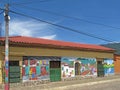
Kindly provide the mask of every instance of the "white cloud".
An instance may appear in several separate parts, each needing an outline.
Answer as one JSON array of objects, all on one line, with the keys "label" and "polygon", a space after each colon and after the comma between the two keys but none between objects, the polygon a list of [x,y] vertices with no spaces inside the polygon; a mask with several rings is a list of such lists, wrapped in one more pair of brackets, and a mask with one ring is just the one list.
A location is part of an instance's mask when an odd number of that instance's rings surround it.
[{"label": "white cloud", "polygon": [[56,38],[56,34],[54,33],[54,29],[51,25],[43,23],[32,21],[26,21],[18,20],[19,19],[10,21],[10,31],[9,29],[10,36],[29,36],[36,37],[40,37],[48,39],[55,39]]},{"label": "white cloud", "polygon": [[56,35],[51,35],[49,36],[45,36],[39,38],[50,39],[55,39],[56,37]]}]

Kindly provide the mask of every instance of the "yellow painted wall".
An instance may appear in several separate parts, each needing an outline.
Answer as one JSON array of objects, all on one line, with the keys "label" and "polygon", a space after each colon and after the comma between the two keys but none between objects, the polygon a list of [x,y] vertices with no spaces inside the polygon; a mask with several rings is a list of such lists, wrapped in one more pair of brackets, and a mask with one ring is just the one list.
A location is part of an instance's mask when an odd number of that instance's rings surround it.
[{"label": "yellow painted wall", "polygon": [[0,59],[0,83],[2,83],[2,61]]},{"label": "yellow painted wall", "polygon": [[77,57],[86,57],[101,58],[113,58],[113,53],[98,52],[92,51],[85,51],[75,50],[71,50],[57,49],[43,48],[29,48],[25,47],[27,48],[23,47],[11,47],[10,50],[10,55],[13,56],[67,56],[72,57],[70,56]]},{"label": "yellow painted wall", "polygon": [[2,47],[0,47],[0,85],[2,82]]},{"label": "yellow painted wall", "polygon": [[[9,60],[22,60],[23,56],[61,56],[76,57],[86,57],[90,58],[88,57],[93,58],[113,58],[113,53],[102,52],[92,51],[87,51],[73,50],[56,49],[46,48],[35,48],[21,47],[10,47],[9,54],[10,55]],[[4,47],[2,47],[2,55],[1,53],[0,58],[2,61],[1,55],[4,56]]]},{"label": "yellow painted wall", "polygon": [[2,61],[0,59],[0,70],[2,67]]}]

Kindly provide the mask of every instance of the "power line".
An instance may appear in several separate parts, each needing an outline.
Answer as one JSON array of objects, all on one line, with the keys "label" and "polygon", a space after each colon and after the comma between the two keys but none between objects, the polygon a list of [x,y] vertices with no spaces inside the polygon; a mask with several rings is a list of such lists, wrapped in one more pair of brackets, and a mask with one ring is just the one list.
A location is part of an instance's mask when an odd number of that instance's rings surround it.
[{"label": "power line", "polygon": [[0,13],[0,16],[4,11],[3,9]]},{"label": "power line", "polygon": [[[42,22],[55,26],[60,27],[58,28],[62,28],[66,30],[74,32],[85,35],[91,37],[103,40],[109,42],[114,42],[112,40],[108,40],[101,37],[99,37],[89,33],[87,33],[77,30],[64,26],[52,23],[52,22],[45,21],[38,18],[27,15],[26,15],[22,13],[20,13],[10,10],[10,12],[15,14],[29,18]],[[1,10],[5,10],[1,8],[0,8]]]},{"label": "power line", "polygon": [[113,26],[100,23],[94,22],[87,20],[76,17],[65,15],[59,13],[53,12],[46,10],[34,8],[23,5],[19,5],[17,6],[26,7],[24,9],[34,10],[46,13],[54,15],[58,15],[63,17],[72,19],[81,21],[86,22],[92,24],[100,25],[103,26],[115,29],[120,29],[119,27],[115,27]]},{"label": "power line", "polygon": [[45,21],[38,18],[34,17],[21,13],[10,10],[11,13],[15,14],[29,18],[42,22],[52,25],[57,27],[62,28],[66,30],[78,33],[84,35],[95,38],[109,42],[113,42],[113,41],[105,39],[101,37],[99,37],[89,33],[87,33],[77,30],[64,26],[52,23],[52,22]]},{"label": "power line", "polygon": [[2,35],[2,26],[0,22],[0,38]]},{"label": "power line", "polygon": [[54,0],[41,0],[37,1],[33,0],[35,1],[31,1],[20,3],[12,3],[9,5],[20,5],[27,4],[31,4],[41,2],[49,2]]}]

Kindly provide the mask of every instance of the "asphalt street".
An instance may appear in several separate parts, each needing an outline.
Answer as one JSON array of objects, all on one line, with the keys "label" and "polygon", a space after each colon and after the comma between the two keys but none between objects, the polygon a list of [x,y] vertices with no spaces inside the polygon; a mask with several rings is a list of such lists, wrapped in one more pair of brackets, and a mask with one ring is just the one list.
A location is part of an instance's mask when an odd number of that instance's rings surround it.
[{"label": "asphalt street", "polygon": [[[26,87],[22,88],[24,87],[20,88],[12,88],[9,90],[120,90],[120,78],[115,78],[117,79],[114,79],[110,80],[112,79],[106,80],[100,80],[99,82],[99,80],[91,82],[80,83],[72,84],[74,85],[70,84],[72,85],[66,85],[58,87],[54,87],[56,86],[56,84],[52,84],[55,86],[51,88],[52,87],[48,88],[41,88],[41,86]],[[73,82],[68,82],[71,83]]]},{"label": "asphalt street", "polygon": [[[102,77],[87,79],[78,80],[68,81],[52,82],[45,84],[35,85],[23,86],[19,86],[11,87],[10,90],[120,90],[120,75],[113,75],[115,76]],[[1,88],[0,90],[4,90],[4,88]]]},{"label": "asphalt street", "polygon": [[71,86],[71,89],[69,88],[70,89],[66,89],[64,90],[120,90],[120,81],[111,81],[113,82],[109,82],[97,84],[83,86],[81,87],[82,86],[78,87],[80,86],[72,88]]}]

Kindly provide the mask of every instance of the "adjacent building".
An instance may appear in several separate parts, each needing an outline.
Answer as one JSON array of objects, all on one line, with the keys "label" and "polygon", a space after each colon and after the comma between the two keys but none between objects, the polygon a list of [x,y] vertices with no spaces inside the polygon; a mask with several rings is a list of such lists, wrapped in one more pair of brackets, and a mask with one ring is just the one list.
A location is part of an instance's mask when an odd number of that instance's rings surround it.
[{"label": "adjacent building", "polygon": [[[85,44],[68,42],[52,40],[43,39],[30,37],[20,36],[12,36],[14,37],[9,37],[9,78],[11,83],[18,82],[27,82],[33,80],[42,80],[59,81],[64,78],[67,78],[79,76],[96,76],[94,77],[108,75],[114,74],[114,60],[113,62],[114,55],[114,51],[116,50],[102,46],[89,44]],[[5,38],[0,37],[0,82],[3,83],[4,81],[4,76],[5,72],[4,67],[4,61],[5,51],[4,47],[5,43]]]}]

